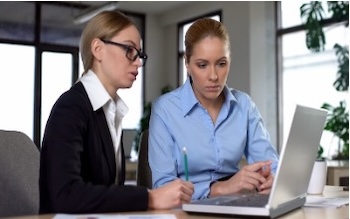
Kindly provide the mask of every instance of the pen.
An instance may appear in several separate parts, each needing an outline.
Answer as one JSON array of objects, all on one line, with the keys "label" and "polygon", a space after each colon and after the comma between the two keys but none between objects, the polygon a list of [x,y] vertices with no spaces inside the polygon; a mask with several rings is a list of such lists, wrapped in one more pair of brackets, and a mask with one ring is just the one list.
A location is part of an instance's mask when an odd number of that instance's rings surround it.
[{"label": "pen", "polygon": [[183,147],[183,151],[184,165],[185,178],[187,182],[189,180],[188,173],[188,164],[187,155],[187,151],[186,147]]}]

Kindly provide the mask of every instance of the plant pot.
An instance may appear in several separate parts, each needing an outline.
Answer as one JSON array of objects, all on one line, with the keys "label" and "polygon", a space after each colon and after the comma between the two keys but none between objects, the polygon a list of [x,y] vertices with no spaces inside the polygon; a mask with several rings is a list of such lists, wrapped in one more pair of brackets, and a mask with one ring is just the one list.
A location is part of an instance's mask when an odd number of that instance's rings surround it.
[{"label": "plant pot", "polygon": [[307,192],[309,193],[307,194],[314,194],[314,195],[318,194],[322,194],[325,186],[326,185],[327,169],[327,164],[326,160],[316,160],[314,164],[310,180]]}]

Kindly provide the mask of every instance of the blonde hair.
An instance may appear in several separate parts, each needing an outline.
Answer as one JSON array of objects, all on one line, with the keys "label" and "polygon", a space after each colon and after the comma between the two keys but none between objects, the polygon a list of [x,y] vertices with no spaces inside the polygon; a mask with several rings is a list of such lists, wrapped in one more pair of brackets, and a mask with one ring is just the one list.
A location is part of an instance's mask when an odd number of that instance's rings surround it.
[{"label": "blonde hair", "polygon": [[85,74],[88,70],[92,68],[94,57],[91,51],[91,44],[93,40],[97,38],[102,39],[110,39],[118,33],[124,29],[132,25],[136,26],[129,17],[120,12],[114,11],[103,11],[90,20],[84,29],[81,36],[80,43],[80,49],[84,70],[83,74]]},{"label": "blonde hair", "polygon": [[216,37],[223,41],[227,46],[227,47],[230,52],[230,41],[228,32],[225,26],[220,22],[210,18],[201,18],[196,21],[191,25],[186,33],[185,38],[185,54],[187,62],[189,62],[191,57],[193,53],[193,49],[196,43],[207,37]]}]

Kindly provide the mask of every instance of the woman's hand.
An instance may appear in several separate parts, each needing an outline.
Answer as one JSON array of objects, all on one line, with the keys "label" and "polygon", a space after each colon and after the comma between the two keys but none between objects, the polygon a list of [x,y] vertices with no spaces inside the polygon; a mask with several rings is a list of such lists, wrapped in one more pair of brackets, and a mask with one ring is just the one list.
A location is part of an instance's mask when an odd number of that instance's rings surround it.
[{"label": "woman's hand", "polygon": [[159,188],[151,190],[149,190],[149,209],[168,209],[172,208],[177,207],[184,203],[189,203],[191,200],[192,195],[194,191],[194,187],[192,183],[188,181],[184,181],[180,179],[177,179]]},{"label": "woman's hand", "polygon": [[267,182],[263,183],[257,188],[259,192],[265,194],[269,194],[273,183],[274,177],[274,176],[271,172],[271,167],[269,166],[267,166],[258,171],[264,178],[265,176],[266,181]]},{"label": "woman's hand", "polygon": [[266,161],[262,162],[258,162],[243,167],[242,169],[229,179],[225,181],[219,181],[213,184],[212,183],[210,194],[212,196],[223,195],[247,191],[260,191],[263,193],[268,193],[272,185],[273,179],[273,175],[271,174],[271,170],[270,166],[272,162],[270,161]]}]

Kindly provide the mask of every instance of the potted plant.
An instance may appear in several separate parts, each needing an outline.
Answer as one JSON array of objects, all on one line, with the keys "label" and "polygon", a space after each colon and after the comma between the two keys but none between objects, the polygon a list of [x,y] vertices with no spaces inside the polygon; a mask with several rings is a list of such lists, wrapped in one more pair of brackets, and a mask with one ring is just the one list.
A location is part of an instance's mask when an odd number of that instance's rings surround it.
[{"label": "potted plant", "polygon": [[[324,50],[324,46],[326,43],[326,38],[323,29],[323,24],[325,24],[324,13],[322,2],[318,1],[313,1],[303,4],[300,8],[300,13],[302,20],[303,18],[306,31],[306,45],[309,50],[313,52],[320,52]],[[333,133],[335,137],[339,139],[337,148],[338,154],[332,159],[349,159],[349,114],[345,100],[340,101],[338,106],[333,106],[329,103],[325,103],[320,107],[329,111],[329,115],[326,122],[324,129]],[[338,62],[338,69],[335,82],[332,84],[338,92],[347,92],[349,85],[349,52],[347,47],[335,44],[334,47]],[[332,2],[327,2],[328,10],[331,14],[331,18],[327,20],[337,24],[344,24],[347,28],[349,24],[349,2],[342,1]]]},{"label": "potted plant", "polygon": [[322,146],[320,145],[318,149],[318,151],[316,159],[318,161],[323,161],[326,159],[321,155],[323,155],[323,151],[324,151]]},{"label": "potted plant", "polygon": [[322,156],[323,152],[323,147],[319,146],[318,152],[313,168],[307,192],[310,194],[319,194],[323,193],[324,188],[326,184],[327,174],[327,164],[326,159]]}]

